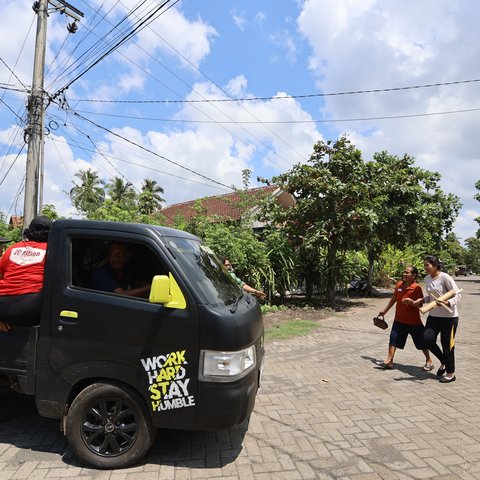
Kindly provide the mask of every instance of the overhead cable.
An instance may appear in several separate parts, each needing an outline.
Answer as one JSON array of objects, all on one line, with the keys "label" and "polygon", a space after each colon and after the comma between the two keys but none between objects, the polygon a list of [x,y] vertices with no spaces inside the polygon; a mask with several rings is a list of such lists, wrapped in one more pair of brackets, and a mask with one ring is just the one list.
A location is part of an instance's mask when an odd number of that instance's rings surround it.
[{"label": "overhead cable", "polygon": [[149,149],[127,138],[120,135],[105,127],[104,127],[76,112],[72,112],[72,114],[97,127],[124,141],[141,149],[178,167],[185,170],[190,172],[211,182],[222,186],[230,190],[234,190],[234,188],[223,183],[217,180],[211,178],[206,175],[196,171],[177,162],[172,160]]},{"label": "overhead cable", "polygon": [[319,93],[295,95],[287,95],[263,97],[250,97],[234,98],[212,99],[182,100],[113,100],[91,99],[70,99],[73,101],[80,102],[103,103],[133,103],[138,104],[149,103],[153,104],[162,103],[202,103],[225,102],[256,101],[279,100],[284,100],[302,98],[325,97],[332,96],[353,95],[371,93],[377,93],[417,89],[454,85],[480,82],[480,79],[465,80],[446,82],[441,82],[428,84],[409,86],[363,90],[348,91],[327,93]]},{"label": "overhead cable", "polygon": [[332,119],[325,119],[299,120],[271,121],[267,120],[255,121],[218,121],[173,119],[150,117],[145,117],[109,114],[105,113],[90,111],[77,110],[77,112],[85,114],[144,121],[157,121],[175,123],[226,124],[305,124],[328,123],[335,123],[361,121],[380,120],[429,116],[445,115],[450,114],[467,113],[480,111],[480,108],[474,108],[470,109],[462,109],[449,111],[435,112],[429,112],[413,114],[409,114],[382,116],[365,117]]}]

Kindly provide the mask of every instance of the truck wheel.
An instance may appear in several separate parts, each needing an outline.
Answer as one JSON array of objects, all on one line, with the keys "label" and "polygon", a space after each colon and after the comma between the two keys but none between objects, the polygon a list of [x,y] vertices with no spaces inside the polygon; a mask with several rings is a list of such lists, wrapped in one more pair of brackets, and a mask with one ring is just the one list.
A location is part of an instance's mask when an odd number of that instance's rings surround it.
[{"label": "truck wheel", "polygon": [[75,455],[84,463],[95,468],[106,469],[124,468],[138,462],[148,451],[155,437],[155,431],[145,410],[144,402],[138,394],[127,387],[106,383],[95,383],[82,390],[74,400],[67,414],[67,440]]}]

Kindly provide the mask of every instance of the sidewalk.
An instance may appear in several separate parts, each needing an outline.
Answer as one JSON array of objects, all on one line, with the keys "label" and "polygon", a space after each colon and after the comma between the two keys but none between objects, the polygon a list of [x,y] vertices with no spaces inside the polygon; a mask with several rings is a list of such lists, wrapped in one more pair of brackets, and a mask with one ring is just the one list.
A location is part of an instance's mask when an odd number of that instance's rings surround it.
[{"label": "sidewalk", "polygon": [[[245,425],[227,432],[212,433],[161,431],[145,464],[134,468],[110,472],[84,469],[72,457],[58,428],[58,422],[39,418],[31,401],[2,403],[3,408],[0,414],[0,480],[42,478],[48,479],[67,478],[106,480],[252,479],[261,480],[304,479],[381,480],[412,479],[459,480],[480,479],[480,383],[475,373],[480,371],[479,359],[480,329],[477,322],[480,303],[480,278],[469,277],[464,280],[457,279],[459,286],[465,289],[460,307],[460,324],[457,337],[457,382],[440,385],[434,372],[423,372],[424,356],[409,339],[404,350],[397,350],[395,370],[381,370],[372,362],[376,359],[383,360],[386,354],[390,329],[383,331],[373,326],[372,319],[389,299],[362,299],[364,305],[321,321],[320,329],[307,336],[268,343],[265,370],[256,406],[247,429]],[[386,319],[390,324],[393,316],[390,312]]]}]

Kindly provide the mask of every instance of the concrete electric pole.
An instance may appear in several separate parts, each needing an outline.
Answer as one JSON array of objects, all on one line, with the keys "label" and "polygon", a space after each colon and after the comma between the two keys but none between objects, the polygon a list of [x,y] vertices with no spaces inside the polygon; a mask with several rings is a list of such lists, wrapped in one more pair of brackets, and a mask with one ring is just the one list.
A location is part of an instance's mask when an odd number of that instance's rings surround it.
[{"label": "concrete electric pole", "polygon": [[[44,76],[48,7],[49,3],[53,5],[52,11],[63,13],[79,21],[84,14],[63,0],[39,0],[34,2],[33,9],[38,14],[33,74],[31,93],[28,99],[28,105],[29,125],[27,129],[28,144],[26,168],[23,225],[27,226],[38,213],[42,200],[39,194],[43,194],[43,156],[44,146],[43,142],[44,108],[45,95],[44,90]],[[76,29],[70,24],[67,28],[70,33],[75,33]]]}]

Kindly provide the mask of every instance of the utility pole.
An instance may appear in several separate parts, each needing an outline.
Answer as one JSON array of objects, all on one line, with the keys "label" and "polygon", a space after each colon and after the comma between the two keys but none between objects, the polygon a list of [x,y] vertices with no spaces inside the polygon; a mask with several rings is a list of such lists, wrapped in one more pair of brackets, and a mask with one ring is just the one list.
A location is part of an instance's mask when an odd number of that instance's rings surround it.
[{"label": "utility pole", "polygon": [[38,213],[39,172],[40,159],[42,155],[41,150],[43,150],[42,137],[44,102],[44,93],[43,89],[46,41],[47,19],[47,12],[48,0],[40,0],[33,5],[37,13],[37,30],[32,85],[31,93],[28,100],[29,125],[28,130],[28,144],[26,168],[24,212],[23,219],[23,225],[27,226],[30,222]]},{"label": "utility pole", "polygon": [[[29,125],[26,130],[28,141],[26,168],[23,225],[27,226],[30,222],[39,212],[39,206],[43,200],[39,195],[43,195],[43,169],[44,147],[43,140],[44,118],[44,76],[48,7],[49,2],[54,8],[50,10],[66,14],[78,21],[84,14],[63,0],[39,0],[34,2],[33,8],[37,15],[37,26],[33,73],[31,93],[28,100]],[[75,33],[77,28],[75,21],[67,27],[69,33]]]}]

